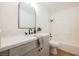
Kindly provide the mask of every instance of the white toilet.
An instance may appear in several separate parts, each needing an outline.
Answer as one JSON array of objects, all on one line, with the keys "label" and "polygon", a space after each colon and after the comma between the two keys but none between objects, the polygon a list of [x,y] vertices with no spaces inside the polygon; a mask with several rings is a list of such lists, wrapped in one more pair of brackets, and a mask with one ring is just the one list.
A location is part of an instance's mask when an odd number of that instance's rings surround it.
[{"label": "white toilet", "polygon": [[57,55],[57,48],[59,44],[58,42],[54,40],[50,40],[49,42],[50,46],[50,54]]}]

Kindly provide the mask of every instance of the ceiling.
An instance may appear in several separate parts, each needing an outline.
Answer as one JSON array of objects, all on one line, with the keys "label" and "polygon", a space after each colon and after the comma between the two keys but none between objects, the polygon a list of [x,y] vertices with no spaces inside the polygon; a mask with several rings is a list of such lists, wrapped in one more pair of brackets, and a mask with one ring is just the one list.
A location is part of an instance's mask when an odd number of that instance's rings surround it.
[{"label": "ceiling", "polygon": [[78,5],[79,5],[79,2],[40,2],[39,4],[45,8],[48,12],[53,13],[63,10],[69,8],[74,7]]}]

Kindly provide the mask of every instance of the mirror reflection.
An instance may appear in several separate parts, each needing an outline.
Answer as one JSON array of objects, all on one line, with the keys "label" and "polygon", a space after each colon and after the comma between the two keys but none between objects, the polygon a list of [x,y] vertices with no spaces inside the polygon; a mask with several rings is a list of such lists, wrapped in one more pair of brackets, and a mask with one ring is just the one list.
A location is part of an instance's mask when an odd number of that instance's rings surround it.
[{"label": "mirror reflection", "polygon": [[29,4],[24,2],[20,2],[19,5],[19,11],[18,15],[19,13],[18,25],[20,29],[23,29],[34,28],[36,24],[36,16],[35,9],[29,2]]}]

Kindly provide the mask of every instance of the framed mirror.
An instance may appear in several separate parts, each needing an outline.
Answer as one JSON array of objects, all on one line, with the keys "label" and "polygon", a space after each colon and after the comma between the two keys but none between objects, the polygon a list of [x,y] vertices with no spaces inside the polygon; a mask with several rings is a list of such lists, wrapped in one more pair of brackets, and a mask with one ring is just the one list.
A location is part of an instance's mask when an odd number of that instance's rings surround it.
[{"label": "framed mirror", "polygon": [[35,8],[30,4],[25,3],[27,2],[20,2],[18,6],[18,28],[21,29],[22,29],[35,28],[36,26],[36,15]]}]

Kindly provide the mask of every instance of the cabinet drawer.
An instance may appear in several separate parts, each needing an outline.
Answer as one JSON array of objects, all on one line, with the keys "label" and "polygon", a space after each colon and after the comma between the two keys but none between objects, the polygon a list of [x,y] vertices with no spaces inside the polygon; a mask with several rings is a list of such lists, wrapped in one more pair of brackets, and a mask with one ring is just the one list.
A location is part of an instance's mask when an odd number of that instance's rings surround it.
[{"label": "cabinet drawer", "polygon": [[30,42],[26,44],[20,46],[10,49],[10,55],[13,56],[21,56],[25,54],[35,48],[38,47],[37,41],[34,41]]},{"label": "cabinet drawer", "polygon": [[27,54],[23,55],[26,56],[39,56],[38,49],[39,48],[35,48],[35,49],[31,51]]}]

